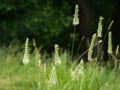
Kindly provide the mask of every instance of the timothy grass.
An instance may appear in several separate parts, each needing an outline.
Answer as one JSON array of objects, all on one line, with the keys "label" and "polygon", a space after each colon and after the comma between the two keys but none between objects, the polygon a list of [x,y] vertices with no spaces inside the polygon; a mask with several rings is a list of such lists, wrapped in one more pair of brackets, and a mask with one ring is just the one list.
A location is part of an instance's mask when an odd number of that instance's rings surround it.
[{"label": "timothy grass", "polygon": [[[120,83],[120,75],[118,70],[113,69],[109,68],[106,65],[105,67],[101,66],[96,63],[93,62],[85,63],[84,62],[76,63],[75,62],[69,63],[70,56],[66,51],[60,54],[59,55],[59,49],[57,49],[58,51],[54,50],[57,52],[57,56],[56,57],[54,53],[53,56],[53,57],[46,58],[46,55],[44,54],[40,54],[41,57],[37,60],[39,61],[39,59],[41,63],[36,63],[37,55],[38,55],[36,51],[37,47],[29,56],[29,60],[30,59],[29,63],[24,65],[22,62],[24,54],[24,48],[23,51],[15,50],[15,48],[8,47],[10,48],[0,48],[0,90],[120,90],[119,81]],[[61,63],[55,63],[55,60],[58,60],[58,56]]]}]

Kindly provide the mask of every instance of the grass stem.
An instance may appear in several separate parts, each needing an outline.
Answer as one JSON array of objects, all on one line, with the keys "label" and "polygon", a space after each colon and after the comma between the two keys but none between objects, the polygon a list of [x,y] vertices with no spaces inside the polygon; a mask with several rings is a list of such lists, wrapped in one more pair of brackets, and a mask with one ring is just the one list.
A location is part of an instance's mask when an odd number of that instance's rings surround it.
[{"label": "grass stem", "polygon": [[74,31],[73,35],[72,48],[71,55],[71,59],[73,59],[74,48],[75,40],[75,32],[76,26],[74,26]]}]

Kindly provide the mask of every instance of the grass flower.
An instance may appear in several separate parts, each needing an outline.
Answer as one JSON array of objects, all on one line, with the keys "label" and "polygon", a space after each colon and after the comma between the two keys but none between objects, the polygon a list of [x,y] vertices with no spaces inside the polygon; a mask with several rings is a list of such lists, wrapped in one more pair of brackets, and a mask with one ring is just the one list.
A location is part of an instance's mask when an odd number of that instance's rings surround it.
[{"label": "grass flower", "polygon": [[108,54],[112,54],[113,53],[112,48],[112,34],[110,30],[108,37],[108,51],[107,49]]},{"label": "grass flower", "polygon": [[49,81],[48,80],[49,86],[50,87],[51,87],[57,84],[57,76],[55,66],[52,66],[52,68]]},{"label": "grass flower", "polygon": [[83,62],[84,64],[83,60],[81,60],[79,65],[76,67],[74,71],[71,71],[71,74],[72,80],[78,80],[80,75],[84,75],[84,71]]},{"label": "grass flower", "polygon": [[75,11],[73,21],[73,25],[75,25],[75,26],[79,24],[79,13],[78,15],[79,10],[79,6],[77,4],[75,7]]},{"label": "grass flower", "polygon": [[72,60],[74,47],[75,37],[75,33],[76,25],[80,24],[79,23],[79,13],[78,15],[79,10],[79,6],[77,4],[75,7],[75,12],[73,16],[74,16],[73,21],[74,29],[73,38],[72,45],[71,58]]},{"label": "grass flower", "polygon": [[102,29],[103,31],[102,25],[103,27],[102,23],[104,18],[101,16],[100,15],[99,20],[97,32],[97,37],[101,38],[102,36]]},{"label": "grass flower", "polygon": [[119,54],[119,45],[117,45],[115,53],[117,57]]},{"label": "grass flower", "polygon": [[93,50],[96,39],[96,34],[97,33],[93,34],[90,46],[88,52],[88,60],[91,61],[92,59]]},{"label": "grass flower", "polygon": [[61,62],[59,54],[59,47],[56,43],[55,45],[55,65],[60,64],[61,64]]},{"label": "grass flower", "polygon": [[29,62],[29,40],[30,39],[26,38],[25,46],[25,50],[23,60],[23,64],[28,64]]}]

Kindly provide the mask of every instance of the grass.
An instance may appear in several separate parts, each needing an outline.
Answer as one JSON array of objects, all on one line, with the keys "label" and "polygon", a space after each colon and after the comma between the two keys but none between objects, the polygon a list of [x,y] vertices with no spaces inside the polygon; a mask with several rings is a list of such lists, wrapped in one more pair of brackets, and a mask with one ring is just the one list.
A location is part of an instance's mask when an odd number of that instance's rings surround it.
[{"label": "grass", "polygon": [[[41,59],[40,57],[41,62],[39,66],[37,65],[36,64],[36,50],[32,53],[31,53],[29,58],[30,60],[30,62],[29,63],[24,65],[22,62],[24,52],[20,52],[19,50],[15,50],[15,48],[8,47],[10,48],[0,48],[0,90],[120,90],[119,81],[120,83],[120,75],[118,70],[113,69],[106,67],[100,66],[93,62],[91,62],[83,64],[83,62],[78,63],[80,64],[74,62],[70,63],[69,64],[70,55],[66,52],[64,52],[59,55],[59,59],[61,60],[61,63],[57,64],[54,63],[55,57],[53,53],[53,57],[46,58],[45,55],[41,55]],[[6,51],[10,49],[12,51]],[[15,51],[18,51],[16,54]]]},{"label": "grass", "polygon": [[[59,52],[59,47],[56,43],[55,48],[55,53],[53,53],[53,56],[48,58],[46,54],[41,54],[36,46],[36,43],[34,39],[33,41],[34,50],[30,55],[29,52],[30,48],[29,47],[29,41],[27,38],[24,50],[22,47],[17,47],[20,45],[11,45],[8,47],[1,47],[0,50],[0,90],[120,90],[120,84],[119,86],[120,80],[120,76],[119,72],[120,66],[117,60],[117,58],[112,51],[112,33],[109,34],[108,42],[108,46],[109,62],[104,66],[101,65],[97,63],[102,56],[101,53],[101,48],[99,44],[98,38],[102,36],[102,21],[101,21],[98,26],[99,33],[93,35],[93,37],[91,41],[90,48],[87,50],[88,54],[88,62],[86,63],[81,59],[82,57],[80,56],[80,62],[75,63],[79,59],[72,61],[73,57],[75,33],[74,34],[72,46],[72,50],[71,55],[72,53],[72,58],[71,57],[67,51],[60,53]],[[97,55],[95,58],[93,57],[94,47],[98,46],[97,51]],[[77,21],[78,17],[78,14],[76,14],[76,17],[74,21]],[[74,22],[75,25],[79,24],[79,22],[75,23]],[[115,54],[119,53],[117,49]],[[111,65],[111,62],[115,62],[113,63]],[[75,11],[78,12],[78,11],[79,10]],[[100,57],[100,58],[97,57],[101,56]],[[97,45],[96,43],[97,40]],[[23,49],[18,49],[21,48]]]}]

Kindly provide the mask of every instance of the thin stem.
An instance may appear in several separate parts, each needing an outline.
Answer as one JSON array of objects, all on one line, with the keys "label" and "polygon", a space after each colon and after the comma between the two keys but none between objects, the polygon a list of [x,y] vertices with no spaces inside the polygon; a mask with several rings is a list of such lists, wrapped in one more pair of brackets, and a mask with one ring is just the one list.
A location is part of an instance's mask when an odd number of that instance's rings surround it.
[{"label": "thin stem", "polygon": [[75,38],[75,32],[76,26],[74,26],[74,31],[73,36],[72,47],[71,56],[71,60],[73,57],[74,48]]},{"label": "thin stem", "polygon": [[10,85],[11,90],[15,90],[14,89],[12,78],[12,76],[9,72],[9,85],[10,83],[9,87]]},{"label": "thin stem", "polygon": [[[97,48],[97,61],[99,61],[101,53],[101,50],[100,43],[98,43]],[[101,40],[98,36],[97,41],[98,42]]]},{"label": "thin stem", "polygon": [[107,31],[106,30],[105,37],[103,39],[103,43],[101,45],[100,50],[99,48],[100,52],[101,52],[104,44],[107,37],[108,33],[110,30],[114,22],[114,20],[112,20],[109,25]]},{"label": "thin stem", "polygon": [[[83,53],[78,57],[76,61],[80,60],[84,55],[88,52],[89,48],[88,49],[83,52],[85,53]],[[93,46],[95,47],[102,42],[98,42]]]}]

